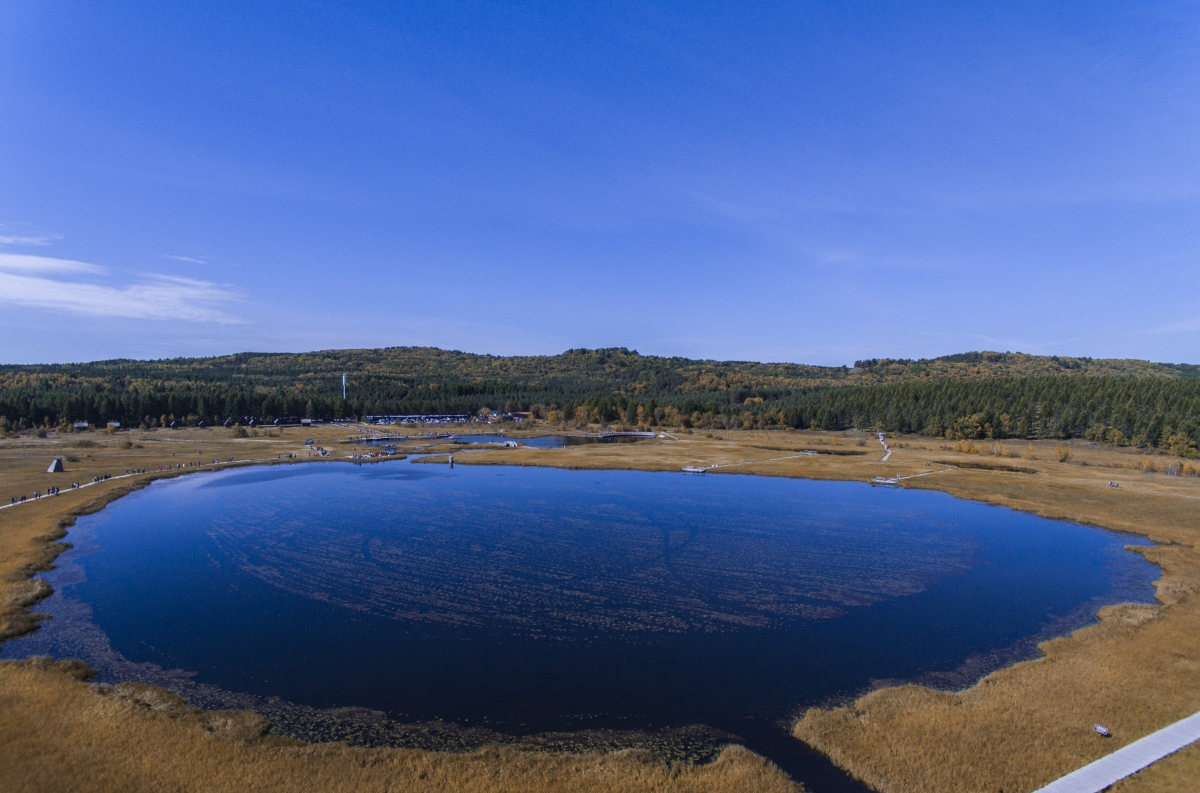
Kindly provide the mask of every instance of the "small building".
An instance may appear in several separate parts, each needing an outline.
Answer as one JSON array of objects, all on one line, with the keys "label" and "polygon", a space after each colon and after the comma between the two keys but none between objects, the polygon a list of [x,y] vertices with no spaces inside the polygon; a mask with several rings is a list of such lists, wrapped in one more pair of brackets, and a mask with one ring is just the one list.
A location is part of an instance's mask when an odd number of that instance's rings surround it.
[{"label": "small building", "polygon": [[64,471],[63,460],[61,457],[55,457],[45,472],[47,473],[58,473]]},{"label": "small building", "polygon": [[85,431],[89,429],[89,424],[85,421],[83,422],[74,422],[72,426],[74,431]]}]

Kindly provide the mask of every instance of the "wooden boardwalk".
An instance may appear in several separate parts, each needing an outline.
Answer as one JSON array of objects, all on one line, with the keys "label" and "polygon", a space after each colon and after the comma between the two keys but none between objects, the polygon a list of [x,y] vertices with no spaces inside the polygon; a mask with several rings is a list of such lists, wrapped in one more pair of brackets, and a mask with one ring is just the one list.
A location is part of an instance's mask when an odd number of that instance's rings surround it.
[{"label": "wooden boardwalk", "polygon": [[1196,713],[1130,744],[1039,789],[1036,793],[1096,793],[1186,746],[1200,739],[1200,712]]}]

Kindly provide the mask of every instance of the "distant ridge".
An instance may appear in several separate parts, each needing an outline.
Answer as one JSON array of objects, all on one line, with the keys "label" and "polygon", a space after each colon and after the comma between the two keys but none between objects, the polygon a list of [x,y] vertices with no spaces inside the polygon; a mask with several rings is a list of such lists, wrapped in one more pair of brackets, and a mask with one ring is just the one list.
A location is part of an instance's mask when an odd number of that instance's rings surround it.
[{"label": "distant ridge", "polygon": [[[120,421],[126,426],[172,419],[185,423],[251,416],[262,420],[284,416],[321,418],[408,413],[473,413],[482,408],[526,412],[558,422],[721,427],[862,428],[966,438],[1085,437],[1105,442],[1165,445],[1176,435],[1200,443],[1200,365],[1037,355],[1014,352],[973,351],[929,359],[871,359],[840,367],[649,356],[625,348],[573,349],[552,356],[498,356],[422,347],[390,347],[291,353],[242,353],[226,356],[145,361],[121,359],[88,363],[0,366],[0,416],[7,425],[55,425],[65,421]],[[348,400],[341,400],[341,373],[349,374]]]},{"label": "distant ridge", "polygon": [[1200,364],[1158,363],[1135,359],[1097,359],[1086,357],[1044,356],[1015,352],[973,351],[925,359],[871,359],[855,361],[853,367],[649,356],[627,348],[571,349],[557,355],[529,356],[498,356],[427,347],[388,347],[384,348],[327,350],[299,353],[244,352],[225,356],[147,360],[115,359],[85,363],[14,365],[0,365],[0,373],[69,374],[80,377],[188,375],[203,379],[214,374],[236,371],[248,374],[335,374],[356,369],[361,373],[402,369],[413,372],[435,369],[438,374],[475,374],[496,369],[516,378],[553,371],[571,373],[593,368],[597,364],[647,372],[711,370],[767,377],[781,376],[831,382],[880,382],[900,379],[936,377],[957,378],[1059,374],[1200,377]]}]

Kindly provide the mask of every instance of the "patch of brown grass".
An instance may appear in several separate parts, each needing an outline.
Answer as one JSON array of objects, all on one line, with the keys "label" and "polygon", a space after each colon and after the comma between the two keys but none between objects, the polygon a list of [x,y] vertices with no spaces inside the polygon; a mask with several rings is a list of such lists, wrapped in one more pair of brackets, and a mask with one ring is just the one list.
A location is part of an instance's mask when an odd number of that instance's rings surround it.
[{"label": "patch of brown grass", "polygon": [[367,793],[372,791],[506,793],[553,791],[586,793],[606,791],[767,791],[797,791],[775,767],[740,747],[727,747],[714,762],[703,766],[670,765],[654,760],[648,753],[630,750],[603,754],[569,755],[530,754],[503,747],[488,747],[463,755],[414,750],[353,748],[340,744],[307,745],[261,737],[266,724],[252,714],[227,711],[206,713],[187,707],[181,699],[150,686],[125,685],[113,687],[86,685],[55,666],[0,662],[0,698],[5,714],[0,720],[0,777],[7,792],[69,790],[78,793],[121,791],[129,793],[168,791],[314,791]]}]

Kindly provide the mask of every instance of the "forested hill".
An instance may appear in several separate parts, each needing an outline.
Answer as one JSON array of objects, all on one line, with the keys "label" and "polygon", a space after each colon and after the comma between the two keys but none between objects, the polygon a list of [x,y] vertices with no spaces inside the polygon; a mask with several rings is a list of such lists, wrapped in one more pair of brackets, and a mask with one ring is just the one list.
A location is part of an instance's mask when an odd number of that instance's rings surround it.
[{"label": "forested hill", "polygon": [[[293,354],[246,353],[215,358],[185,358],[150,361],[118,360],[78,364],[0,366],[0,421],[7,426],[57,425],[69,421],[119,421],[126,425],[179,420],[188,423],[246,416],[266,420],[283,416],[330,418],[368,414],[473,413],[485,407],[508,411],[530,410],[553,421],[728,427],[733,426],[854,427],[966,437],[1093,437],[1102,440],[1160,445],[1177,435],[1200,443],[1200,365],[977,352],[921,360],[871,359],[847,367],[699,360],[645,356],[626,349],[572,350],[556,356],[487,356],[431,348],[397,347],[374,350],[340,350]],[[341,400],[341,373],[347,373],[348,401]]]}]

